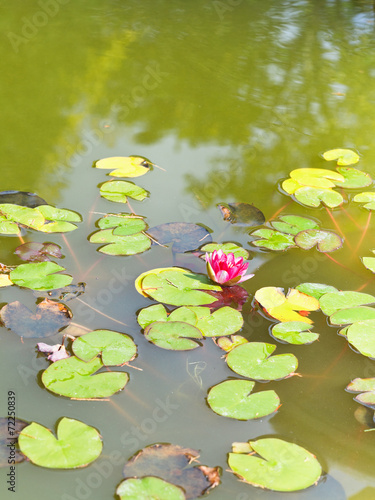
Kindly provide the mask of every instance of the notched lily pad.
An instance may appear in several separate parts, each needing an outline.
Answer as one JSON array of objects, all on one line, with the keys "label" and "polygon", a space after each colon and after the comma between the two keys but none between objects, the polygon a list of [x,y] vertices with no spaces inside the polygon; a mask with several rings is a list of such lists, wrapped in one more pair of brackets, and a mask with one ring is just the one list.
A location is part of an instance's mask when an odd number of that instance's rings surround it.
[{"label": "notched lily pad", "polygon": [[189,350],[197,348],[201,344],[191,339],[202,339],[202,333],[195,327],[187,323],[178,321],[161,322],[157,321],[152,323],[144,329],[144,334],[147,340],[164,349],[173,350]]},{"label": "notched lily pad", "polygon": [[74,399],[92,399],[108,397],[123,389],[130,378],[127,373],[118,371],[114,372],[107,371],[95,374],[98,370],[104,366],[99,358],[95,358],[89,362],[85,362],[74,356],[53,363],[42,373],[42,382],[47,389],[56,394]]},{"label": "notched lily pad", "polygon": [[334,251],[342,247],[343,245],[343,239],[338,235],[332,231],[320,230],[314,229],[310,229],[299,232],[295,237],[294,240],[297,246],[305,250],[308,250],[312,248],[316,245],[317,246],[317,250],[324,253]]},{"label": "notched lily pad", "polygon": [[323,284],[317,283],[303,283],[295,287],[297,290],[305,294],[313,297],[319,300],[321,296],[325,294],[325,293],[334,292],[338,292],[338,290],[334,287],[330,285]]},{"label": "notched lily pad", "polygon": [[337,160],[337,165],[349,165],[357,163],[359,160],[359,155],[352,150],[348,149],[338,148],[339,149],[334,149],[326,151],[322,156],[327,161]]},{"label": "notched lily pad", "polygon": [[324,294],[320,299],[320,306],[323,313],[330,316],[342,309],[365,305],[374,304],[375,302],[375,296],[374,296],[360,292],[350,291],[338,291]]},{"label": "notched lily pad", "polygon": [[48,299],[45,299],[37,305],[35,314],[29,310],[26,306],[18,301],[13,302],[6,305],[0,310],[1,319],[5,326],[21,337],[30,338],[46,338],[54,335],[64,328],[68,326],[71,321],[72,316],[71,312],[65,305]]},{"label": "notched lily pad", "polygon": [[186,497],[183,489],[166,481],[157,477],[146,476],[141,478],[129,478],[121,482],[116,491],[116,493],[120,498],[120,500],[151,500],[155,499],[159,500],[185,500]]},{"label": "notched lily pad", "polygon": [[270,222],[273,228],[280,232],[292,235],[296,235],[301,231],[309,229],[319,229],[319,224],[315,220],[308,218],[300,216],[294,215],[285,215],[279,217],[279,220],[275,220]]},{"label": "notched lily pad", "polygon": [[131,235],[146,230],[148,226],[147,225],[144,219],[144,217],[132,214],[126,213],[121,213],[117,214],[109,214],[102,218],[97,221],[98,227],[101,229],[113,229],[113,235],[124,236]]},{"label": "notched lily pad", "polygon": [[366,187],[372,185],[373,181],[370,175],[366,173],[355,168],[347,167],[343,166],[341,167],[337,167],[337,171],[345,178],[345,182],[336,182],[337,187],[341,187],[347,189],[357,189]]},{"label": "notched lily pad", "polygon": [[125,181],[108,181],[100,186],[100,193],[102,197],[112,202],[127,203],[127,197],[140,201],[142,201],[149,196],[148,192],[142,188],[131,182]]},{"label": "notched lily pad", "polygon": [[255,382],[243,380],[227,380],[211,388],[208,393],[207,401],[211,409],[216,413],[223,416],[240,420],[247,420],[260,418],[274,413],[280,405],[280,400],[275,391],[271,390],[258,392],[251,394],[255,384]]},{"label": "notched lily pad", "polygon": [[208,230],[203,226],[196,224],[184,222],[171,222],[155,226],[147,231],[148,234],[161,245],[166,245],[172,242],[172,251],[176,253],[182,253],[196,249],[201,246],[204,242],[211,242],[212,238]]},{"label": "notched lily pad", "polygon": [[283,354],[272,356],[277,345],[258,342],[249,342],[235,348],[228,353],[226,360],[229,367],[236,373],[245,377],[260,381],[279,380],[291,376],[297,368],[298,364],[297,358],[292,354]]},{"label": "notched lily pad", "polygon": [[[110,255],[124,256],[142,253],[151,247],[151,240],[147,235],[141,232],[129,235],[122,235],[114,234],[115,230],[111,229],[103,229],[92,234],[88,240],[92,243],[98,243],[100,244],[105,243],[105,245],[99,248],[98,251],[105,254]],[[123,227],[124,226],[120,226],[119,229]]]},{"label": "notched lily pad", "polygon": [[[10,463],[7,461],[12,460],[11,464],[16,464],[25,460],[26,458],[24,454],[20,452],[18,444],[18,437],[23,428],[29,425],[29,423],[17,418],[8,417],[0,419],[0,467],[9,467]],[[14,446],[14,449],[11,449],[10,446]]]},{"label": "notched lily pad", "polygon": [[359,352],[363,355],[370,358],[375,358],[375,319],[368,319],[370,320],[358,321],[349,326],[346,331],[346,337],[349,343]]},{"label": "notched lily pad", "polygon": [[16,248],[14,253],[21,259],[25,261],[32,262],[38,262],[51,261],[50,257],[57,258],[62,258],[61,248],[58,244],[50,243],[28,242],[21,245]]},{"label": "notched lily pad", "polygon": [[322,473],[322,468],[315,456],[311,453],[296,444],[275,438],[265,438],[254,441],[249,441],[251,452],[239,453],[229,453],[228,463],[233,472],[241,479],[254,486],[264,488],[275,491],[286,492],[297,491],[310,487],[318,481]]},{"label": "notched lily pad", "polygon": [[207,493],[220,484],[220,467],[214,467],[190,465],[199,458],[199,451],[170,444],[156,444],[145,448],[132,457],[125,465],[123,472],[124,478],[139,478],[147,476],[152,476],[157,477],[180,487],[185,491],[186,499],[191,500],[201,496]]},{"label": "notched lily pad", "polygon": [[50,290],[64,287],[68,285],[72,282],[72,276],[64,274],[55,274],[66,269],[53,262],[38,262],[36,263],[29,263],[20,265],[10,273],[10,278],[12,282],[18,286],[29,288],[35,290]]},{"label": "notched lily pad", "polygon": [[285,296],[281,288],[273,287],[264,287],[255,292],[255,299],[267,313],[270,316],[283,322],[290,321],[299,321],[311,324],[312,320],[307,317],[308,311],[317,311],[320,307],[318,300],[295,289],[289,289],[287,295]]},{"label": "notched lily pad", "polygon": [[221,337],[217,339],[216,343],[220,348],[226,352],[230,352],[232,350],[236,347],[243,344],[247,343],[248,341],[246,338],[240,335],[231,335],[230,338],[226,337]]},{"label": "notched lily pad", "polygon": [[23,429],[19,437],[19,444],[22,452],[27,456],[30,461],[36,465],[48,468],[65,469],[81,468],[86,466],[98,458],[101,453],[103,445],[99,432],[94,428],[77,420],[66,418],[62,418],[59,422],[57,428],[57,440],[50,430],[39,424],[34,422]]},{"label": "notched lily pad", "polygon": [[315,341],[319,338],[319,334],[310,331],[308,325],[304,322],[293,321],[291,322],[287,322],[279,323],[273,326],[271,331],[273,337],[284,342],[297,345],[306,344],[310,344]]},{"label": "notched lily pad", "polygon": [[108,175],[115,177],[126,177],[130,178],[133,177],[138,177],[144,175],[149,172],[154,164],[144,157],[136,156],[130,156],[126,157],[110,157],[99,160],[94,164],[95,167],[101,169],[114,169]]},{"label": "notched lily pad", "polygon": [[259,226],[265,223],[265,217],[263,212],[253,205],[246,203],[229,203],[227,204],[219,204],[217,205],[221,212],[224,220],[236,225],[243,226]]},{"label": "notched lily pad", "polygon": [[122,365],[130,361],[135,358],[137,350],[135,343],[128,335],[108,330],[97,330],[88,333],[80,337],[74,341],[72,346],[74,354],[80,359],[84,361],[89,362],[101,354],[102,363],[107,366],[111,366]]},{"label": "notched lily pad", "polygon": [[360,203],[364,203],[364,208],[368,210],[375,210],[375,192],[361,192],[363,193],[356,194],[353,199],[354,202]]},{"label": "notched lily pad", "polygon": [[250,236],[255,236],[261,239],[250,242],[255,246],[270,249],[268,250],[283,251],[295,247],[294,239],[292,235],[287,234],[274,230],[267,228],[264,228],[253,231]]}]

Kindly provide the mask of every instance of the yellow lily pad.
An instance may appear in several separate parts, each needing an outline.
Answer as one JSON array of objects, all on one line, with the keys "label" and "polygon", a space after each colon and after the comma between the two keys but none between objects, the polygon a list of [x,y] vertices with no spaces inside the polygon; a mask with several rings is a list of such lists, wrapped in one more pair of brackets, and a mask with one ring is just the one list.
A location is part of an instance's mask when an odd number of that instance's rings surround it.
[{"label": "yellow lily pad", "polygon": [[331,188],[337,185],[332,181],[344,182],[345,178],[337,172],[325,169],[313,168],[300,168],[302,169],[297,169],[290,172],[290,176],[293,180],[298,182],[300,185],[318,188]]},{"label": "yellow lily pad", "polygon": [[150,170],[151,163],[146,158],[137,156],[130,156],[128,157],[110,157],[102,159],[96,162],[95,167],[101,169],[114,169],[109,175],[116,177],[136,177],[144,175]]}]

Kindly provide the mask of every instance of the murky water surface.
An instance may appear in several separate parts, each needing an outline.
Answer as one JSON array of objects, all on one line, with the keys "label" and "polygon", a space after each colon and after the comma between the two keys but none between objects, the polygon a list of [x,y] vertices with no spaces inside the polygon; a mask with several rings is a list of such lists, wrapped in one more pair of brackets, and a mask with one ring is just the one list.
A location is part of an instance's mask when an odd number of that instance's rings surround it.
[{"label": "murky water surface", "polygon": [[[81,298],[90,308],[78,301],[69,302],[74,322],[91,329],[105,328],[130,333],[138,346],[139,357],[133,364],[144,371],[130,370],[131,380],[125,390],[107,402],[81,402],[54,396],[41,387],[40,373],[48,364],[35,353],[36,340],[24,340],[5,328],[1,332],[1,412],[5,415],[7,390],[17,391],[17,417],[53,428],[61,416],[76,418],[99,429],[105,443],[102,457],[86,469],[69,471],[49,470],[25,463],[17,467],[17,492],[9,493],[5,486],[7,468],[1,471],[1,497],[36,500],[113,498],[125,461],[139,449],[157,442],[168,442],[201,450],[201,464],[223,467],[222,485],[209,494],[212,500],[293,499],[368,500],[375,498],[375,432],[364,432],[372,415],[354,401],[344,388],[355,377],[375,377],[375,362],[354,352],[318,312],[311,315],[321,339],[310,346],[278,345],[278,352],[292,352],[299,358],[299,377],[266,384],[279,395],[283,405],[275,415],[261,420],[241,422],[218,416],[209,409],[205,401],[208,388],[233,375],[221,357],[222,353],[210,340],[192,352],[177,353],[162,350],[146,342],[136,322],[136,310],[153,303],[135,292],[134,279],[144,270],[176,264],[204,273],[204,263],[191,256],[172,257],[170,250],[155,247],[138,257],[103,257],[87,239],[101,213],[122,211],[122,207],[100,198],[97,186],[106,180],[104,171],[90,168],[97,158],[135,154],[145,156],[164,168],[135,181],[152,193],[148,201],[131,203],[136,212],[147,217],[148,226],[174,221],[201,222],[213,231],[213,241],[235,241],[249,248],[247,233],[224,222],[216,205],[220,202],[251,202],[269,217],[291,200],[278,190],[278,183],[297,167],[327,167],[319,155],[328,148],[341,147],[357,149],[362,157],[359,167],[375,176],[375,66],[374,9],[371,1],[288,1],[270,0],[176,1],[94,0],[88,1],[25,0],[12,3],[1,1],[1,102],[0,139],[2,159],[1,190],[15,189],[36,192],[52,204],[81,212],[85,222],[72,234],[47,238],[61,245],[66,258],[61,262],[76,282],[86,281],[88,290]],[[346,268],[312,250],[277,253],[254,252],[250,267],[256,276],[244,285],[251,295],[262,286],[290,287],[304,281],[327,283],[344,290],[358,290],[375,293],[374,280],[358,259],[375,246],[372,226],[356,251],[362,232],[340,209],[333,214],[346,239],[344,248],[331,255]],[[227,469],[226,458],[233,441],[245,441],[271,435],[301,444],[318,457],[326,474],[318,486],[292,495],[263,491],[239,482]],[[251,313],[250,300],[244,308],[245,325],[242,334],[252,340],[270,342],[269,321]],[[325,209],[309,210],[292,203],[284,212],[315,216],[325,228],[337,230]],[[36,300],[30,291],[12,288],[1,291],[1,303],[19,300],[32,308]],[[20,263],[14,252],[18,238],[1,237],[0,261],[9,265]],[[367,213],[347,207],[361,229],[366,225]],[[157,423],[151,416],[158,407],[168,417]],[[42,234],[29,231],[28,240],[46,241]]]}]

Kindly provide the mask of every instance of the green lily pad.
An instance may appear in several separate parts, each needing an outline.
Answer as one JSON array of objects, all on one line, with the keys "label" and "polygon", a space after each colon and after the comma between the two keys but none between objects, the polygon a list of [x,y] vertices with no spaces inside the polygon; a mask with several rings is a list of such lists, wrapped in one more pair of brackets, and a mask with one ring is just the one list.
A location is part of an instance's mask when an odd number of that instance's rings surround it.
[{"label": "green lily pad", "polygon": [[186,497],[183,489],[177,486],[157,477],[148,476],[140,478],[129,478],[121,482],[116,491],[121,500],[185,500]]},{"label": "green lily pad", "polygon": [[280,232],[292,235],[295,235],[301,231],[308,229],[319,229],[319,226],[317,222],[311,219],[305,217],[294,215],[287,215],[279,217],[279,220],[271,221],[271,224],[273,228]]},{"label": "green lily pad", "polygon": [[162,304],[157,304],[144,308],[140,311],[138,315],[137,320],[140,326],[144,329],[150,324],[156,321],[167,321],[168,317],[167,312],[165,308]]},{"label": "green lily pad", "polygon": [[237,347],[229,352],[226,359],[228,365],[233,371],[242,376],[261,381],[272,380],[279,380],[287,377],[294,373],[298,365],[298,359],[292,354],[283,354],[271,356],[277,345],[260,342],[248,342]]},{"label": "green lily pad", "polygon": [[115,169],[108,174],[115,177],[137,177],[141,176],[145,174],[150,171],[150,166],[153,165],[150,161],[143,157],[135,156],[131,156],[127,157],[110,157],[99,160],[95,163],[95,167],[101,169]]},{"label": "green lily pad", "polygon": [[227,380],[211,388],[208,394],[207,401],[212,410],[219,415],[240,420],[247,420],[261,418],[275,412],[280,405],[280,400],[275,391],[271,390],[258,392],[254,394],[250,394],[254,387],[255,382],[243,380]]},{"label": "green lily pad", "polygon": [[337,172],[325,169],[313,168],[299,168],[301,169],[296,169],[290,172],[290,177],[301,185],[314,188],[330,188],[335,187],[337,181],[342,182],[345,180],[344,177]]},{"label": "green lily pad", "polygon": [[366,268],[374,273],[375,273],[375,257],[362,257],[361,260],[364,265]]},{"label": "green lily pad", "polygon": [[46,222],[43,226],[39,228],[39,231],[46,233],[63,233],[72,231],[78,228],[77,227],[76,225],[69,222],[63,221],[55,221],[53,222]]},{"label": "green lily pad", "polygon": [[295,287],[297,290],[305,294],[313,297],[319,300],[321,296],[327,293],[332,292],[338,292],[338,290],[334,287],[329,285],[317,283],[303,283]]},{"label": "green lily pad", "polygon": [[356,194],[353,199],[354,202],[361,203],[365,203],[364,208],[368,210],[375,210],[375,192],[361,192],[363,193]]},{"label": "green lily pad", "polygon": [[363,306],[359,306],[355,307],[342,309],[330,316],[330,321],[331,325],[337,325],[339,326],[354,323],[360,321],[371,319],[375,319],[375,308]]},{"label": "green lily pad", "polygon": [[46,468],[67,469],[79,468],[84,467],[91,463],[98,458],[101,453],[103,445],[99,432],[94,428],[77,420],[69,418],[62,418],[58,424],[57,429],[57,440],[50,430],[39,424],[34,422],[23,429],[18,439],[21,451],[27,456],[32,463]]},{"label": "green lily pad", "polygon": [[224,220],[236,225],[243,226],[259,226],[265,223],[265,217],[262,211],[253,205],[246,203],[229,203],[227,204],[219,204],[217,205],[221,212]]},{"label": "green lily pad", "polygon": [[255,441],[249,441],[252,450],[251,454],[245,453],[229,453],[228,463],[233,472],[243,480],[255,486],[275,491],[288,492],[301,490],[309,487],[318,481],[322,473],[322,469],[315,456],[303,448],[295,444],[276,438],[266,438]]},{"label": "green lily pad", "polygon": [[61,209],[53,207],[49,205],[40,205],[35,209],[43,215],[46,220],[55,221],[81,222],[82,218],[79,213],[66,209]]},{"label": "green lily pad", "polygon": [[144,334],[147,340],[164,349],[173,350],[189,350],[197,348],[200,344],[191,339],[201,339],[203,334],[195,327],[187,323],[176,321],[163,322],[154,322],[147,326],[144,331]]},{"label": "green lily pad", "polygon": [[135,234],[144,230],[147,229],[147,225],[143,217],[125,213],[118,214],[110,214],[98,220],[98,225],[100,229],[113,229],[113,235],[125,236]]},{"label": "green lily pad", "polygon": [[20,265],[10,273],[10,278],[13,283],[19,286],[29,288],[35,290],[49,290],[62,288],[68,285],[72,282],[72,276],[64,274],[55,274],[66,269],[53,262],[38,262],[36,263],[29,263]]},{"label": "green lily pad", "polygon": [[231,242],[223,243],[216,243],[212,243],[206,244],[200,248],[201,251],[211,253],[215,250],[222,250],[224,254],[233,253],[235,257],[243,257],[244,260],[247,260],[249,257],[249,252],[242,247],[236,244]]},{"label": "green lily pad", "polygon": [[74,354],[83,361],[90,362],[101,353],[102,364],[109,366],[122,365],[134,359],[137,351],[137,348],[134,342],[128,335],[108,330],[97,330],[88,333],[78,338],[74,341],[72,346]]},{"label": "green lily pad", "polygon": [[292,235],[285,234],[278,231],[272,230],[267,228],[263,228],[255,231],[250,234],[261,239],[250,242],[255,246],[266,248],[271,250],[282,251],[286,250],[290,248],[295,247],[294,239]]},{"label": "green lily pad", "polygon": [[357,189],[366,187],[371,185],[373,181],[370,175],[366,173],[355,168],[342,166],[343,167],[337,167],[337,171],[345,178],[345,182],[336,182],[336,186],[348,189]]},{"label": "green lily pad", "polygon": [[[142,233],[138,233],[125,236],[114,234],[114,229],[105,229],[96,232],[91,235],[89,239],[90,243],[105,243],[107,244],[97,249],[102,253],[109,255],[134,255],[148,250],[151,246],[151,241],[149,237]],[[121,226],[117,229],[120,229],[125,226]]]},{"label": "green lily pad", "polygon": [[210,304],[218,300],[203,290],[221,291],[221,287],[216,285],[212,285],[207,276],[193,273],[187,270],[180,268],[167,268],[165,269],[155,269],[142,274],[136,281],[136,286],[140,287],[141,293],[163,303],[178,306],[187,305],[196,306]]},{"label": "green lily pad", "polygon": [[300,232],[295,236],[294,240],[297,245],[304,250],[308,250],[312,248],[316,245],[318,251],[323,252],[329,252],[337,250],[343,246],[343,240],[340,236],[335,233],[331,231],[320,230],[314,229],[309,229]]},{"label": "green lily pad", "polygon": [[276,324],[272,328],[272,336],[279,340],[292,344],[300,345],[301,344],[309,344],[313,342],[319,338],[319,334],[310,331],[308,325],[303,322],[299,322],[293,321],[291,322],[285,322]]},{"label": "green lily pad", "polygon": [[345,389],[349,392],[360,392],[361,394],[357,395],[354,399],[361,404],[365,406],[375,410],[375,378],[368,378],[364,379],[360,378],[353,379],[351,382]]},{"label": "green lily pad", "polygon": [[216,342],[216,343],[220,348],[226,352],[229,352],[239,345],[243,344],[248,343],[248,340],[244,337],[240,335],[231,335],[230,338],[226,337],[220,337]]},{"label": "green lily pad", "polygon": [[9,235],[19,235],[21,231],[20,230],[19,226],[14,222],[9,221],[0,215],[0,234]]},{"label": "green lily pad", "polygon": [[0,204],[0,215],[4,218],[9,221],[18,223],[36,230],[38,230],[42,227],[45,222],[45,219],[41,213],[37,209],[16,205],[6,203],[4,204]]},{"label": "green lily pad", "polygon": [[359,321],[350,325],[346,332],[346,336],[349,343],[357,350],[366,357],[375,358],[375,319],[368,319],[370,320]]},{"label": "green lily pad", "polygon": [[42,382],[47,389],[57,394],[71,398],[78,399],[91,399],[108,397],[123,389],[130,378],[126,372],[109,372],[108,371],[93,375],[97,371],[104,366],[99,358],[95,358],[89,362],[85,362],[74,356],[53,363],[42,373]]},{"label": "green lily pad", "polygon": [[126,181],[108,181],[101,185],[100,192],[101,196],[105,198],[110,201],[123,203],[127,203],[127,197],[129,197],[136,200],[141,201],[148,197],[150,195],[147,191],[133,183]]},{"label": "green lily pad", "polygon": [[357,306],[373,304],[375,303],[375,297],[371,295],[360,292],[350,291],[339,291],[337,292],[331,292],[323,295],[320,299],[320,306],[323,313],[329,316],[331,316],[336,312],[340,310]]},{"label": "green lily pad", "polygon": [[295,289],[290,289],[285,297],[282,288],[272,287],[264,287],[256,291],[254,298],[270,316],[283,322],[290,321],[299,321],[311,324],[312,320],[305,315],[300,314],[296,311],[317,311],[320,307],[318,300]]},{"label": "green lily pad", "polygon": [[355,152],[349,149],[338,148],[338,149],[329,150],[322,154],[323,158],[327,161],[337,160],[337,165],[349,165],[357,163],[359,160],[359,155]]},{"label": "green lily pad", "polygon": [[318,188],[306,186],[297,189],[294,194],[297,201],[306,206],[314,208],[319,207],[322,202],[325,205],[330,208],[335,208],[341,205],[344,201],[343,197],[340,193],[333,190],[329,188]]}]

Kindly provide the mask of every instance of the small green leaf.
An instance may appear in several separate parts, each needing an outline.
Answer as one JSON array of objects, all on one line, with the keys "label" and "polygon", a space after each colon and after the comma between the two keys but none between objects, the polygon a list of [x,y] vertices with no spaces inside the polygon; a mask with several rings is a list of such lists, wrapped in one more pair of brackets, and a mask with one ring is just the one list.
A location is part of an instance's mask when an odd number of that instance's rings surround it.
[{"label": "small green leaf", "polygon": [[24,225],[33,229],[38,230],[44,224],[45,220],[42,214],[33,208],[11,204],[5,203],[7,204],[0,204],[0,215],[6,218],[6,220],[18,223]]},{"label": "small green leaf", "polygon": [[66,269],[53,262],[39,262],[37,263],[29,263],[20,265],[10,273],[10,278],[13,283],[19,286],[29,288],[35,290],[49,290],[62,288],[70,284],[73,278],[71,276],[64,274],[54,274]]},{"label": "small green leaf", "polygon": [[338,292],[338,290],[334,287],[329,285],[317,283],[303,283],[295,287],[297,290],[305,294],[313,297],[319,300],[321,296],[327,293],[332,292]]},{"label": "small green leaf", "polygon": [[19,235],[20,233],[20,229],[16,223],[14,222],[9,221],[1,219],[0,220],[0,234],[11,235]]},{"label": "small green leaf", "polygon": [[368,210],[375,210],[375,192],[361,192],[363,193],[356,194],[353,199],[354,202],[361,203],[365,203],[364,208]]},{"label": "small green leaf", "polygon": [[264,229],[259,229],[250,234],[262,239],[251,241],[254,246],[266,248],[271,250],[282,251],[286,250],[290,248],[295,247],[295,243],[292,235],[285,234],[283,233],[266,228],[262,228]]},{"label": "small green leaf", "polygon": [[92,361],[98,354],[101,354],[103,364],[109,366],[122,365],[130,361],[135,357],[137,350],[136,346],[132,339],[127,335],[112,331],[106,330],[96,330],[79,337],[73,343],[73,351],[76,356],[82,360],[88,362]]},{"label": "small green leaf", "polygon": [[47,222],[42,226],[38,230],[45,233],[63,233],[72,231],[78,228],[77,227],[76,225],[69,222],[61,221],[56,221],[54,222]]},{"label": "small green leaf", "polygon": [[303,322],[299,322],[293,321],[291,322],[285,322],[276,324],[272,328],[272,335],[277,339],[287,343],[299,345],[302,344],[309,344],[313,342],[319,338],[319,334],[310,331],[308,325]]},{"label": "small green leaf", "polygon": [[338,160],[336,165],[349,165],[357,163],[359,160],[359,155],[355,152],[349,149],[343,149],[339,148],[337,149],[329,150],[322,154],[323,158],[327,161]]},{"label": "small green leaf", "polygon": [[233,253],[235,257],[243,257],[246,261],[249,257],[249,252],[242,247],[241,247],[236,244],[231,242],[225,243],[211,243],[207,244],[200,248],[201,251],[211,253],[215,250],[222,250],[224,254]]},{"label": "small green leaf", "polygon": [[150,476],[146,476],[141,478],[128,478],[121,482],[116,491],[121,500],[185,500],[186,497],[182,488],[157,477]]},{"label": "small green leaf", "polygon": [[319,226],[317,222],[311,219],[305,217],[293,215],[287,215],[279,217],[279,220],[271,221],[271,224],[273,228],[280,232],[288,234],[295,235],[303,230],[310,229],[319,229]]},{"label": "small green leaf", "polygon": [[351,325],[347,330],[346,334],[348,342],[363,355],[371,358],[375,358],[375,319],[368,319],[370,320],[359,321]]},{"label": "small green leaf", "polygon": [[[92,243],[107,243],[106,245],[99,248],[99,252],[109,255],[132,255],[144,252],[151,247],[151,240],[144,233],[138,233],[125,236],[114,234],[114,229],[106,229],[95,232],[91,235],[89,241]],[[124,226],[121,226],[117,229],[120,229]]]},{"label": "small green leaf", "polygon": [[153,322],[158,321],[167,321],[167,312],[165,308],[162,304],[157,304],[144,308],[139,312],[137,320],[139,324],[143,329]]},{"label": "small green leaf", "polygon": [[208,394],[207,401],[212,410],[219,415],[240,420],[249,420],[263,417],[276,411],[280,404],[280,400],[275,391],[271,390],[258,392],[254,394],[250,394],[253,389],[255,382],[243,380],[227,380],[211,388]]},{"label": "small green leaf", "polygon": [[125,213],[119,214],[110,214],[98,220],[98,225],[100,229],[108,229],[113,228],[113,235],[122,235],[122,236],[135,234],[144,230],[147,229],[147,225],[144,220],[143,217]]},{"label": "small green leaf", "polygon": [[320,299],[320,306],[323,313],[329,316],[342,309],[358,306],[371,304],[375,303],[375,297],[371,295],[360,292],[350,291],[339,291],[337,292],[332,292],[324,294]]},{"label": "small green leaf", "polygon": [[60,420],[57,427],[57,440],[50,430],[39,424],[34,422],[23,429],[19,436],[18,440],[22,453],[27,456],[30,461],[36,465],[48,468],[65,469],[81,468],[86,466],[98,458],[101,453],[103,445],[100,435],[96,429],[87,425],[80,421],[65,417]]},{"label": "small green leaf", "polygon": [[228,463],[233,472],[238,475],[241,479],[253,485],[275,491],[288,492],[301,490],[309,487],[318,481],[322,473],[322,468],[314,455],[298,445],[274,438],[266,438],[255,441],[249,441],[252,449],[252,453],[230,453]]},{"label": "small green leaf", "polygon": [[361,260],[365,267],[374,273],[375,273],[375,257],[362,257]]},{"label": "small green leaf", "polygon": [[176,321],[163,322],[153,322],[144,329],[144,334],[147,340],[164,349],[173,350],[190,350],[199,347],[199,344],[195,341],[190,339],[201,339],[203,334],[195,327],[187,323]]},{"label": "small green leaf", "polygon": [[343,242],[342,238],[335,233],[331,231],[320,230],[314,229],[310,229],[299,232],[295,237],[294,240],[297,245],[304,250],[308,250],[312,248],[316,245],[318,250],[319,251],[324,253],[334,251],[342,247],[343,246]]},{"label": "small green leaf", "polygon": [[357,378],[351,381],[345,389],[349,392],[364,392],[375,391],[375,377],[371,378]]},{"label": "small green leaf", "polygon": [[126,181],[108,181],[103,184],[100,188],[100,195],[110,201],[124,203],[126,203],[128,197],[132,198],[136,200],[141,201],[145,199],[149,194],[147,191],[133,183]]},{"label": "small green leaf", "polygon": [[256,380],[279,380],[289,376],[294,373],[298,365],[298,359],[292,354],[283,354],[271,356],[276,348],[276,345],[259,342],[251,342],[241,345],[230,351],[227,356],[227,364],[233,371],[240,375]]},{"label": "small green leaf", "polygon": [[331,325],[336,325],[340,326],[357,322],[369,319],[375,319],[375,308],[363,306],[359,306],[355,307],[342,309],[336,312],[330,316],[330,321]]},{"label": "small green leaf", "polygon": [[92,399],[108,397],[123,389],[130,378],[126,372],[104,372],[94,375],[92,375],[104,366],[98,357],[89,362],[85,362],[74,356],[53,363],[42,373],[42,382],[47,389],[57,394],[71,398],[78,399]]}]

